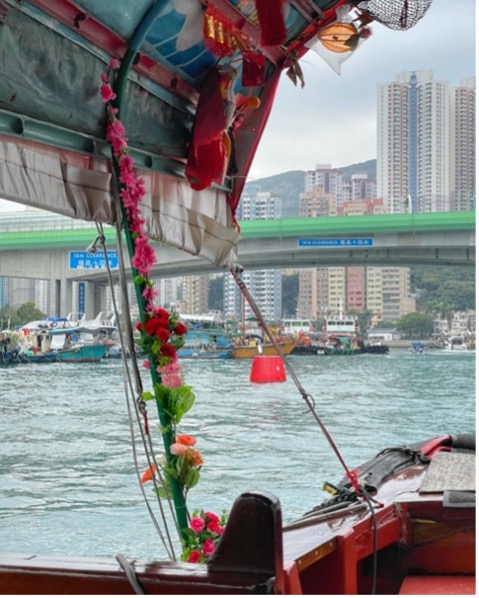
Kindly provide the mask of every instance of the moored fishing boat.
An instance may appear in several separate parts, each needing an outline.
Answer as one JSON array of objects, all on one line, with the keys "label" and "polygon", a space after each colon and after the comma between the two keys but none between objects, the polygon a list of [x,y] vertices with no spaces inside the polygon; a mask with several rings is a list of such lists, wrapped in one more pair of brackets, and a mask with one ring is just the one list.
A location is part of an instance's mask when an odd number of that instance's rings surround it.
[{"label": "moored fishing boat", "polygon": [[[0,45],[4,59],[0,78],[1,144],[1,195],[14,201],[97,222],[101,244],[103,224],[115,224],[120,240],[123,228],[140,314],[139,339],[152,380],[152,391],[145,390],[135,359],[123,364],[134,447],[135,433],[142,438],[143,462],[134,461],[140,484],[152,483],[154,497],[166,501],[160,522],[172,524],[159,534],[167,557],[165,561],[132,562],[124,558],[38,556],[33,548],[27,555],[0,553],[0,587],[5,594],[172,594],[245,593],[312,594],[399,593],[437,593],[442,589],[474,593],[474,446],[470,438],[445,436],[413,446],[393,447],[359,468],[350,470],[315,410],[312,398],[294,378],[310,414],[326,436],[347,477],[331,488],[332,499],[316,508],[304,504],[305,517],[283,525],[279,501],[268,493],[248,492],[234,502],[225,528],[221,519],[202,510],[196,515],[187,509],[186,500],[199,480],[203,459],[192,436],[180,433],[182,418],[194,404],[194,392],[184,383],[176,352],[183,347],[186,329],[177,314],[155,305],[156,292],[149,274],[155,259],[150,237],[204,258],[230,270],[241,288],[241,270],[233,250],[239,236],[235,212],[248,171],[268,117],[282,70],[287,69],[291,81],[303,81],[299,60],[315,35],[338,53],[348,52],[369,34],[368,24],[375,18],[384,22],[386,17],[353,5],[341,1],[233,2],[115,1],[33,0],[29,2],[3,2]],[[148,401],[158,411],[163,449],[155,449],[148,418]],[[418,11],[402,13],[395,26],[405,28],[423,15],[428,3],[410,0],[406,5],[418,4]],[[123,344],[133,353],[133,324],[126,318]],[[124,305],[128,305],[127,270],[119,268]],[[179,562],[171,534],[177,533],[183,562]],[[196,532],[212,535],[198,545]],[[106,113],[94,91],[99,86]],[[12,91],[16,82],[22,93]],[[58,69],[59,56],[66,62]]]},{"label": "moored fishing boat", "polygon": [[[259,355],[273,356],[278,354],[277,348],[272,344],[267,342],[263,344],[263,341],[251,339],[248,344],[242,344],[234,345],[231,350],[233,359],[250,359]],[[289,355],[297,344],[297,340],[291,338],[287,339],[282,339],[277,341],[277,346],[282,355]]]},{"label": "moored fishing boat", "polygon": [[233,344],[228,334],[224,331],[220,329],[210,328],[196,328],[189,330],[185,336],[185,340],[184,344],[177,352],[179,358],[210,359],[226,359],[232,357],[232,352]]}]

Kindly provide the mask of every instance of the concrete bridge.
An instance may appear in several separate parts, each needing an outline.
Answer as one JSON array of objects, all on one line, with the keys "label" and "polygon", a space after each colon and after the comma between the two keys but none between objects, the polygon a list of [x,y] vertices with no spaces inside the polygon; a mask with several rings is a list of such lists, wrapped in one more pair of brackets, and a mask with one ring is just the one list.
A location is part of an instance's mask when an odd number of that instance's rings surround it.
[{"label": "concrete bridge", "polygon": [[[454,212],[319,218],[245,221],[241,223],[242,238],[238,245],[238,261],[245,269],[322,267],[327,266],[381,266],[442,265],[475,266],[475,212]],[[107,284],[106,269],[70,269],[69,251],[84,251],[96,236],[96,228],[0,231],[0,276],[43,279],[50,280],[54,289],[56,313],[70,311],[63,306],[71,305],[71,282],[76,281],[89,281],[87,303],[98,303],[99,288]],[[218,271],[218,267],[174,248],[156,243],[157,264],[151,272],[153,278],[164,278]],[[115,249],[114,229],[106,228],[105,233],[108,249]]]}]

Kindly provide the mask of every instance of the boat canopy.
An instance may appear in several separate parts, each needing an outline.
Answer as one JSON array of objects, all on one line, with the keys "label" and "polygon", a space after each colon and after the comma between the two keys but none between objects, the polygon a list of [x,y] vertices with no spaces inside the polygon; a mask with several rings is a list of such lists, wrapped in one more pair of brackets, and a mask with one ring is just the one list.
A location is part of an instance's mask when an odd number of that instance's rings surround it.
[{"label": "boat canopy", "polygon": [[[345,0],[78,0],[0,0],[0,196],[27,206],[44,209],[78,219],[113,224],[117,218],[112,197],[111,149],[105,140],[106,112],[100,97],[100,84],[113,58],[119,61],[117,85],[119,116],[126,129],[131,155],[148,191],[141,208],[148,237],[165,242],[223,266],[232,266],[239,234],[235,213],[246,178],[270,113],[281,73],[284,69],[294,84],[303,84],[299,61],[314,40],[322,39],[332,51],[343,52],[345,43],[352,49],[364,24],[373,18],[394,27],[407,28],[425,12],[431,0],[357,1],[347,5]],[[324,29],[338,21],[338,9],[345,8],[359,10],[362,16],[351,25],[350,39],[331,39],[331,31]]]}]

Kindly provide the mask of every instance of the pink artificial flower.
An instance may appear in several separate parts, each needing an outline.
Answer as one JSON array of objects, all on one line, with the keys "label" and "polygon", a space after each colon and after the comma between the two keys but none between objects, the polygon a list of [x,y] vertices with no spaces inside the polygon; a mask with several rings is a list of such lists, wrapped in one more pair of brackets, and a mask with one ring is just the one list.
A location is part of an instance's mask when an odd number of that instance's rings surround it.
[{"label": "pink artificial flower", "polygon": [[187,562],[192,563],[199,563],[201,559],[201,553],[197,550],[192,550],[187,560]]},{"label": "pink artificial flower", "polygon": [[130,172],[132,169],[134,164],[134,160],[131,156],[127,155],[124,155],[120,158],[119,163],[120,171],[123,172]]},{"label": "pink artificial flower", "polygon": [[120,61],[119,60],[115,58],[116,59],[111,59],[108,64],[109,67],[114,69],[118,69],[120,65]]},{"label": "pink artificial flower", "polygon": [[142,364],[142,367],[146,369],[149,369],[150,365],[149,360],[147,359],[145,359]]},{"label": "pink artificial flower", "polygon": [[147,276],[151,267],[156,261],[156,256],[154,250],[149,244],[148,240],[145,236],[140,236],[135,241],[135,253],[131,261],[133,267],[136,268],[141,275]]},{"label": "pink artificial flower", "polygon": [[215,544],[213,540],[211,539],[207,539],[203,544],[202,548],[203,554],[207,557],[211,556],[215,550]]},{"label": "pink artificial flower", "polygon": [[178,361],[174,361],[165,365],[160,368],[158,368],[158,372],[163,375],[178,374],[181,370],[182,369],[180,364]]},{"label": "pink artificial flower", "polygon": [[186,454],[190,449],[186,446],[182,444],[176,443],[174,443],[170,445],[170,453],[175,456],[182,455]]},{"label": "pink artificial flower", "polygon": [[164,375],[162,379],[162,384],[167,387],[170,388],[178,388],[182,386],[183,382],[181,377],[177,374],[170,374],[168,375]]},{"label": "pink artificial flower", "polygon": [[109,102],[113,100],[117,97],[110,85],[107,83],[103,83],[101,86],[100,90],[102,101],[105,103]]},{"label": "pink artificial flower", "polygon": [[121,171],[120,174],[121,181],[125,186],[129,188],[129,191],[136,200],[136,195],[135,176],[134,172],[130,169],[126,171]]},{"label": "pink artificial flower", "polygon": [[126,138],[126,130],[123,124],[119,119],[115,118],[107,125],[107,140],[109,141],[115,138]]},{"label": "pink artificial flower", "polygon": [[192,518],[190,521],[190,528],[196,533],[200,533],[204,528],[204,521],[202,518],[196,517],[197,518]]},{"label": "pink artificial flower", "polygon": [[142,296],[146,303],[148,305],[153,303],[155,299],[158,295],[158,291],[152,287],[146,286],[142,292]]},{"label": "pink artificial flower", "polygon": [[106,73],[102,73],[101,78],[102,82],[107,83],[108,81],[108,75]]}]

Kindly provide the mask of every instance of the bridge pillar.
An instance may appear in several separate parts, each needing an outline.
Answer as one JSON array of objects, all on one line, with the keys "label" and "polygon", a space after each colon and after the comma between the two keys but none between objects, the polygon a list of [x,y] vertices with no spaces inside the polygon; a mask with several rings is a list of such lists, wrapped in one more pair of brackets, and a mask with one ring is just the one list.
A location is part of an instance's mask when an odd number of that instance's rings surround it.
[{"label": "bridge pillar", "polygon": [[73,308],[72,303],[72,281],[64,278],[59,281],[60,283],[60,312],[58,315],[65,317],[72,312]]},{"label": "bridge pillar", "polygon": [[48,316],[60,316],[60,280],[53,278],[49,280],[50,284],[50,302]]},{"label": "bridge pillar", "polygon": [[85,317],[87,320],[95,318],[99,312],[103,312],[106,316],[106,286],[90,282],[84,282],[85,287],[84,300],[84,305]]},{"label": "bridge pillar", "polygon": [[72,312],[72,281],[68,279],[54,279],[50,279],[50,298],[49,313],[46,315],[55,316],[60,316],[65,317],[68,313]]}]

